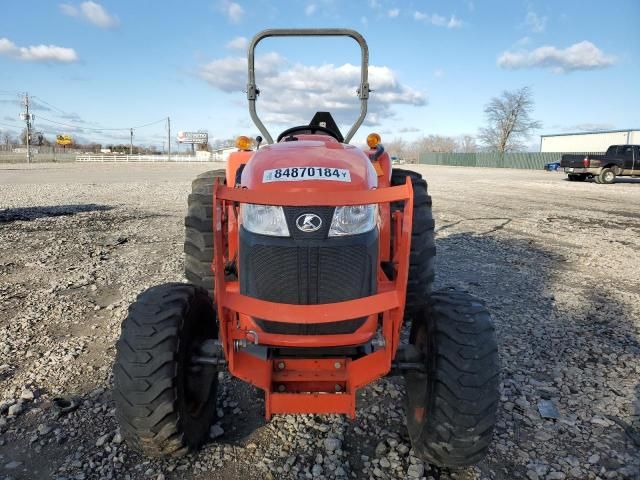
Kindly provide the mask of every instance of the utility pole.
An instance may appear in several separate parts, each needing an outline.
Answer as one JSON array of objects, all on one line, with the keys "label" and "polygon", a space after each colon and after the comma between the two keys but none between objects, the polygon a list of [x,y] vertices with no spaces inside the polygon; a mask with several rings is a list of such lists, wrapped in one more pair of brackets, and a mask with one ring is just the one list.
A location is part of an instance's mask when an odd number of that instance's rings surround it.
[{"label": "utility pole", "polygon": [[132,155],[133,143],[133,128],[131,128],[130,131],[130,155]]},{"label": "utility pole", "polygon": [[25,92],[24,101],[25,111],[21,116],[26,122],[26,127],[27,131],[26,135],[27,159],[28,163],[31,163],[30,136],[31,138],[31,116],[29,112],[29,99],[28,94],[29,93]]},{"label": "utility pole", "polygon": [[167,117],[168,135],[168,161],[171,161],[171,130],[170,117]]}]

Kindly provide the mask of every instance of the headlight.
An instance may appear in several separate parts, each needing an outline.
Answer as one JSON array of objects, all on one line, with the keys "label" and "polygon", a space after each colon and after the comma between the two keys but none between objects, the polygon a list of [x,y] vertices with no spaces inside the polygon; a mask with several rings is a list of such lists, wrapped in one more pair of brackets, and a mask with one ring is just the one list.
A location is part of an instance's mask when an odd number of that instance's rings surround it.
[{"label": "headlight", "polygon": [[377,204],[371,204],[369,205],[364,205],[344,206],[336,207],[329,233],[329,237],[352,235],[368,232],[376,226],[377,220]]},{"label": "headlight", "polygon": [[289,236],[289,232],[286,221],[283,209],[279,206],[273,206],[254,204],[241,204],[241,216],[242,226],[249,231],[258,234],[284,237]]}]

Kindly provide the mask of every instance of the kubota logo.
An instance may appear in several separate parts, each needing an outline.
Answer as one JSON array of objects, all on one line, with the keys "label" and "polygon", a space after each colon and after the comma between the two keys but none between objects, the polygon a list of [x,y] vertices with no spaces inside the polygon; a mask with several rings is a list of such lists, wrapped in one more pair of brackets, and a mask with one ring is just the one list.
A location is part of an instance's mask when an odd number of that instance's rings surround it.
[{"label": "kubota logo", "polygon": [[301,215],[297,217],[296,222],[297,228],[303,232],[307,232],[308,233],[317,231],[321,227],[322,223],[322,219],[318,215],[311,213],[307,213]]}]

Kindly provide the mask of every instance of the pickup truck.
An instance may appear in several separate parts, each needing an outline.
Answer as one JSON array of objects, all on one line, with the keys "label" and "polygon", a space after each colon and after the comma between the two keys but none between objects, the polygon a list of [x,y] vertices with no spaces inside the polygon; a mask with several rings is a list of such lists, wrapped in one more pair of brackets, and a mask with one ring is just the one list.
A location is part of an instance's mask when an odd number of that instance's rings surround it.
[{"label": "pickup truck", "polygon": [[589,178],[594,178],[595,182],[599,184],[613,184],[617,176],[640,176],[640,145],[613,145],[609,147],[604,155],[584,155],[568,154],[562,155],[560,165],[568,175],[568,180],[573,181],[583,181]]}]

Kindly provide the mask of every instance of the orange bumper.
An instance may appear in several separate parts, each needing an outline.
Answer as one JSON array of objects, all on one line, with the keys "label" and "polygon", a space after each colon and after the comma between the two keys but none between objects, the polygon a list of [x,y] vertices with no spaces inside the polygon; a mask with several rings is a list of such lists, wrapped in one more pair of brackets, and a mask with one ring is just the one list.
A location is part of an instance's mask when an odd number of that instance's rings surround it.
[{"label": "orange bumper", "polygon": [[[322,192],[301,190],[281,193],[253,191],[216,185],[214,189],[214,259],[212,267],[215,280],[215,294],[220,330],[220,339],[223,343],[230,373],[264,390],[267,419],[277,413],[343,413],[355,418],[355,396],[357,389],[388,373],[398,346],[404,311],[410,249],[413,203],[413,194],[411,184],[408,180],[404,185],[361,192]],[[237,230],[227,228],[238,223],[236,204],[243,203],[290,206],[385,204],[404,200],[404,211],[395,214],[392,222],[396,230],[395,243],[392,247],[395,275],[392,281],[379,269],[377,295],[337,303],[314,305],[295,305],[269,302],[239,294],[238,282],[225,281],[224,266],[228,260],[229,245],[237,244],[234,239],[228,239],[229,233],[237,234]],[[256,356],[242,347],[248,343],[269,347],[329,347],[362,345],[372,340],[377,334],[379,339],[373,352],[358,358],[277,358]],[[333,322],[364,317],[369,319],[355,333],[335,335],[296,335],[265,333],[252,321],[252,317],[280,322],[302,324]]]}]

